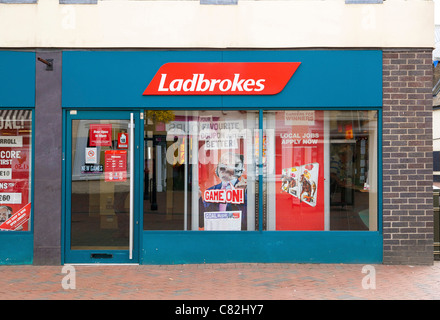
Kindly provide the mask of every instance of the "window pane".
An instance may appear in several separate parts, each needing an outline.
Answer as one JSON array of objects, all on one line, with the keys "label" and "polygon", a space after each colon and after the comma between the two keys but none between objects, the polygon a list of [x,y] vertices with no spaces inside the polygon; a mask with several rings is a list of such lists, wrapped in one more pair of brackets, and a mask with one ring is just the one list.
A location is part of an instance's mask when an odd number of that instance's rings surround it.
[{"label": "window pane", "polygon": [[37,3],[37,0],[0,0],[0,3],[6,3],[17,4],[21,3],[19,4],[32,3]]},{"label": "window pane", "polygon": [[146,111],[145,116],[145,147],[144,230],[254,230],[257,223],[256,204],[257,197],[255,155],[255,132],[258,127],[258,112],[252,111]]},{"label": "window pane", "polygon": [[72,147],[71,218],[71,236],[70,241],[72,250],[126,250],[129,246],[130,179],[132,178],[129,174],[131,164],[128,143],[123,143],[123,138],[127,142],[129,127],[129,120],[72,120]]},{"label": "window pane", "polygon": [[32,128],[32,118],[31,111],[27,110],[0,110],[0,230],[17,231],[30,231],[31,192],[30,188],[31,184]]},{"label": "window pane", "polygon": [[265,132],[265,150],[266,158],[264,192],[265,205],[264,212],[266,230],[377,230],[377,111],[289,111],[266,111],[264,116]]},{"label": "window pane", "polygon": [[97,0],[59,0],[59,3],[62,4],[97,4]]}]

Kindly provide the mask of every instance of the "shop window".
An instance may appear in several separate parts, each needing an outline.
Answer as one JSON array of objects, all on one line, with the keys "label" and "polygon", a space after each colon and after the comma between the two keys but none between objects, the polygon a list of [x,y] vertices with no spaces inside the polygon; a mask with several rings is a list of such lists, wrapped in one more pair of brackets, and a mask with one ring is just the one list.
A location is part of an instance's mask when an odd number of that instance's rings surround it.
[{"label": "shop window", "polygon": [[[377,111],[346,111],[302,110],[264,111],[261,124],[258,111],[229,111],[149,111],[145,113],[144,230],[163,230],[246,231],[259,230],[259,215],[263,230],[273,231],[280,230],[377,230]],[[261,188],[258,182],[261,176],[263,182]]]},{"label": "shop window", "polygon": [[200,4],[205,5],[236,5],[238,4],[238,0],[200,0]]},{"label": "shop window", "polygon": [[382,4],[384,0],[345,0],[345,3],[348,4]]},{"label": "shop window", "polygon": [[59,3],[62,4],[97,4],[97,0],[59,0]]},{"label": "shop window", "polygon": [[37,3],[37,0],[0,0],[0,3],[4,3],[19,4],[33,3]]},{"label": "shop window", "polygon": [[144,230],[256,230],[258,215],[257,208],[256,157],[255,133],[258,128],[258,111],[147,111],[145,115],[145,145]]},{"label": "shop window", "polygon": [[434,174],[433,176],[434,182],[440,182],[440,151],[433,151],[433,168]]},{"label": "shop window", "polygon": [[265,169],[264,200],[265,230],[377,230],[377,111],[292,111],[265,111],[264,121],[265,125]]},{"label": "shop window", "polygon": [[32,147],[32,112],[28,110],[0,110],[0,231],[30,231],[31,191],[31,169]]}]

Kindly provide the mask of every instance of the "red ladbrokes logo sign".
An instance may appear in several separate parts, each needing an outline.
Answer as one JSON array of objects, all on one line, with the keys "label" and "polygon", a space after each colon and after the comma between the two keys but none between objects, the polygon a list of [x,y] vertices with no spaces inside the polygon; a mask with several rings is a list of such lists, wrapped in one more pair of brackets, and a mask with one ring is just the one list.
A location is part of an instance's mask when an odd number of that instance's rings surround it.
[{"label": "red ladbrokes logo sign", "polygon": [[273,95],[282,91],[299,66],[301,62],[284,62],[240,63],[235,62],[233,63],[169,63],[162,65],[142,95]]}]

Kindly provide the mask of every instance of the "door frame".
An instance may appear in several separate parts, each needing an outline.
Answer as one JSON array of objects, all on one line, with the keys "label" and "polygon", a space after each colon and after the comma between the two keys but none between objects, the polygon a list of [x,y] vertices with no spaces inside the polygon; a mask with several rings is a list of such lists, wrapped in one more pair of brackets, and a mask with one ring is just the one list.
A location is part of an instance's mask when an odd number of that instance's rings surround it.
[{"label": "door frame", "polygon": [[[142,160],[143,156],[143,136],[143,121],[140,115],[142,111],[129,109],[121,111],[81,110],[65,110],[63,114],[63,122],[64,126],[63,137],[63,168],[62,172],[63,186],[62,199],[63,203],[62,222],[62,226],[63,234],[61,246],[63,264],[110,264],[115,263],[138,264],[140,258],[142,217],[140,213],[142,210],[142,204],[141,202],[143,189],[142,178],[143,164]],[[72,167],[72,120],[130,120],[130,113],[133,113],[134,130],[133,161],[132,165],[134,170],[132,180],[133,178],[133,224],[132,249],[131,260],[129,250],[70,250],[71,226],[71,189]],[[91,254],[101,254],[98,258],[93,258]]]}]

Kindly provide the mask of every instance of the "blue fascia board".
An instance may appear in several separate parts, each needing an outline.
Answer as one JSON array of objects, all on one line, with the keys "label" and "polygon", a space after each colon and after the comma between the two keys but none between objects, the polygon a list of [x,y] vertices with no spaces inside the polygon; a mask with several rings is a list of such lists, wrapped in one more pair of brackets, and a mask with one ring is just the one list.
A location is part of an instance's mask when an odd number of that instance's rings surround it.
[{"label": "blue fascia board", "polygon": [[0,107],[35,107],[35,77],[36,73],[35,68],[35,52],[0,51]]},{"label": "blue fascia board", "polygon": [[[382,107],[382,51],[378,50],[263,50],[223,51],[183,51],[162,51],[64,51],[63,56],[63,90],[62,107],[67,108],[218,108],[237,107],[244,108],[265,107]],[[143,92],[160,67],[167,62],[258,62],[301,62],[300,66],[282,92],[276,95],[264,96],[142,96]]]},{"label": "blue fascia board", "polygon": [[382,263],[383,241],[381,233],[370,231],[265,231],[221,232],[187,231],[143,231],[143,242],[141,260],[141,264],[167,264],[242,263]]}]

